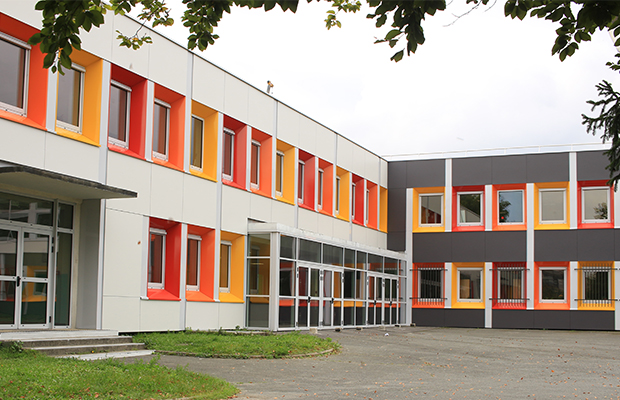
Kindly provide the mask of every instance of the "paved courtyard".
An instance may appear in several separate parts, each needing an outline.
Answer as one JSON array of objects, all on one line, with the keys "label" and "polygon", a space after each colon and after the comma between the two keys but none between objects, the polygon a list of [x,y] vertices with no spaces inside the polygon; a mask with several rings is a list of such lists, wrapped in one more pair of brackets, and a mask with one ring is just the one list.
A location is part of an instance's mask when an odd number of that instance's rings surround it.
[{"label": "paved courtyard", "polygon": [[343,350],[340,354],[316,358],[276,360],[252,360],[206,359],[162,355],[160,363],[172,367],[183,364],[193,371],[208,373],[234,383],[241,389],[240,399],[286,399],[307,398],[330,399],[404,399],[416,397],[446,399],[478,399],[482,398],[515,399],[539,398],[620,399],[620,333],[609,332],[501,330],[404,327],[400,328],[330,331],[319,331],[318,336],[332,338],[342,344]]}]

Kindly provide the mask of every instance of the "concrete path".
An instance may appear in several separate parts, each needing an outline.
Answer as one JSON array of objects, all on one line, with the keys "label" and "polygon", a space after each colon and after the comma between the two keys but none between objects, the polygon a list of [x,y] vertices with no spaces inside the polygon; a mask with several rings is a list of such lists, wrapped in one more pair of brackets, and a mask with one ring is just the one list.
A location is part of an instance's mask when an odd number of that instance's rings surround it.
[{"label": "concrete path", "polygon": [[182,365],[193,371],[210,374],[234,383],[242,390],[238,398],[255,400],[308,398],[325,399],[406,399],[416,397],[446,399],[520,399],[537,398],[620,399],[620,333],[610,332],[499,330],[481,329],[419,328],[399,328],[333,331],[319,331],[318,336],[334,338],[344,346],[341,354],[309,359],[259,360],[205,359],[174,356],[161,356],[160,363],[172,367]]}]

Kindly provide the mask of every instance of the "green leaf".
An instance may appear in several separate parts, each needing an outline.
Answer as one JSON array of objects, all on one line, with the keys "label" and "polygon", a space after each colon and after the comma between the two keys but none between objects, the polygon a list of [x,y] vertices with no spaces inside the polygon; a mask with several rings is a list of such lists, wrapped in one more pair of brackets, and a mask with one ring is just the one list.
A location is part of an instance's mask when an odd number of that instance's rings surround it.
[{"label": "green leaf", "polygon": [[389,40],[388,41],[394,38],[402,32],[398,29],[393,29],[386,34],[385,39],[385,40]]},{"label": "green leaf", "polygon": [[403,57],[404,53],[404,51],[402,50],[393,55],[390,59],[391,60],[397,62],[401,61]]}]

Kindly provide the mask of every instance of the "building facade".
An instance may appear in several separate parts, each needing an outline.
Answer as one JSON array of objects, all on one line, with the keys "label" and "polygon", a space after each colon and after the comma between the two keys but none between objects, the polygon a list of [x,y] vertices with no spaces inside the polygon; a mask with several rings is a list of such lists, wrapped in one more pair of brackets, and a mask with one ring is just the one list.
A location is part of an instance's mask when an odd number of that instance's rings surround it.
[{"label": "building facade", "polygon": [[407,324],[450,326],[582,329],[618,329],[615,305],[616,194],[605,185],[605,159],[600,152],[564,152],[511,156],[398,161],[387,161],[153,31],[153,44],[136,51],[117,46],[115,31],[133,31],[140,25],[128,17],[108,15],[105,25],[83,36],[82,50],[72,53],[73,67],[58,75],[44,69],[41,51],[26,42],[40,28],[41,15],[34,10],[35,0],[0,4],[0,246],[0,329],[115,329],[123,332],[234,328],[285,330]]}]

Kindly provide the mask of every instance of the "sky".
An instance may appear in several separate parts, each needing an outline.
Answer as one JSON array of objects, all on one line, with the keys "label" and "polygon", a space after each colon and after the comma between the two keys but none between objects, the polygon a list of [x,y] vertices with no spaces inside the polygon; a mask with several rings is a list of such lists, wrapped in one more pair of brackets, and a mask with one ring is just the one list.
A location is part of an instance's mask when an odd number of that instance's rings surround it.
[{"label": "sky", "polygon": [[[586,101],[597,97],[595,85],[604,79],[618,86],[620,75],[604,65],[614,59],[615,49],[608,32],[598,32],[573,55],[563,62],[550,54],[558,24],[536,18],[513,20],[503,15],[503,1],[486,8],[480,8],[460,18],[471,7],[463,0],[451,0],[448,8],[423,22],[426,41],[416,52],[397,63],[389,60],[398,47],[391,49],[385,44],[373,44],[388,28],[377,29],[372,21],[365,18],[369,9],[353,14],[338,14],[343,27],[326,30],[324,20],[330,3],[301,1],[297,13],[283,12],[277,7],[271,11],[236,9],[225,15],[215,31],[220,37],[200,55],[262,91],[266,89],[268,79],[274,83],[273,94],[275,98],[375,153],[393,159],[398,155],[529,146],[600,143],[600,139],[586,133],[581,121],[581,114],[595,115]],[[187,33],[178,19],[175,26],[161,30],[167,36],[186,46]],[[176,17],[184,10],[179,0],[167,0]]]}]

